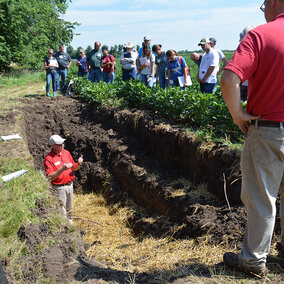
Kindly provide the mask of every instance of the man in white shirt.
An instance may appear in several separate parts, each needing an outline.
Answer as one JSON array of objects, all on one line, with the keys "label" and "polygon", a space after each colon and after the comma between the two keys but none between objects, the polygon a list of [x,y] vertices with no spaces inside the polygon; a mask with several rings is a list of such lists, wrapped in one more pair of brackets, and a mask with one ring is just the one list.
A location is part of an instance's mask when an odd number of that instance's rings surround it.
[{"label": "man in white shirt", "polygon": [[221,73],[229,62],[222,51],[218,49],[215,48],[216,44],[216,39],[213,37],[209,38],[209,39],[211,47],[215,49],[218,53],[219,57],[219,67],[220,65],[222,60],[223,64],[221,69],[219,68],[219,70],[217,74],[218,75],[222,74]]},{"label": "man in white shirt", "polygon": [[217,82],[217,73],[219,69],[219,56],[217,51],[211,47],[209,38],[203,38],[199,43],[198,45],[202,47],[202,49],[206,52],[202,57],[197,76],[197,80],[200,84],[200,87],[201,93],[213,93],[214,88]]}]

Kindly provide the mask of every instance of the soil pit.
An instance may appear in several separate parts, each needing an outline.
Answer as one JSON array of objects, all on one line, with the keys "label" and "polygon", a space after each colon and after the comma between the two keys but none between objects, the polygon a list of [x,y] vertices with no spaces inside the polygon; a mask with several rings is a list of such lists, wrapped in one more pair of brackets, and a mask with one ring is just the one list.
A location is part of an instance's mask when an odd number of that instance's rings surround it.
[{"label": "soil pit", "polygon": [[[89,244],[88,254],[116,269],[135,272],[140,266],[139,275],[141,279],[152,272],[160,269],[174,272],[173,264],[178,266],[182,257],[182,266],[188,268],[186,273],[190,273],[194,259],[172,253],[183,246],[196,252],[187,255],[204,255],[205,262],[199,268],[200,274],[211,273],[208,264],[205,245],[218,250],[220,255],[221,249],[235,249],[241,247],[242,236],[245,229],[245,213],[243,207],[238,205],[240,188],[239,153],[218,145],[204,145],[187,136],[178,128],[165,121],[138,111],[130,111],[98,107],[97,105],[83,102],[75,98],[61,97],[52,99],[40,96],[28,100],[28,104],[25,108],[25,128],[27,144],[34,158],[35,168],[42,170],[44,158],[49,151],[48,140],[52,134],[59,134],[66,139],[65,146],[72,154],[75,160],[83,153],[84,159],[81,169],[76,173],[75,188],[79,194],[92,194],[83,196],[77,194],[76,199],[85,201],[75,203],[75,222],[86,231],[85,241]],[[112,244],[104,244],[105,247],[119,249],[126,257],[116,256],[114,252],[101,248],[101,241],[98,233],[92,234],[101,227],[100,220],[96,220],[93,213],[85,214],[92,205],[93,194],[100,194],[93,203],[95,210],[99,209],[97,198],[101,198],[101,202],[110,216],[124,213],[121,223],[108,224],[119,236],[121,232],[122,243]],[[150,257],[143,250],[136,247],[142,254],[134,260],[127,259],[127,250],[133,250],[132,246],[137,240],[141,244],[150,240],[155,240],[155,246],[165,246],[170,251],[165,254],[165,249],[160,251],[168,257],[175,259],[161,267],[151,266],[146,259]],[[129,236],[128,240],[123,242],[122,222]],[[230,210],[224,196],[225,191],[231,205]],[[148,247],[156,252],[151,243]],[[224,176],[226,181],[224,187]]]}]

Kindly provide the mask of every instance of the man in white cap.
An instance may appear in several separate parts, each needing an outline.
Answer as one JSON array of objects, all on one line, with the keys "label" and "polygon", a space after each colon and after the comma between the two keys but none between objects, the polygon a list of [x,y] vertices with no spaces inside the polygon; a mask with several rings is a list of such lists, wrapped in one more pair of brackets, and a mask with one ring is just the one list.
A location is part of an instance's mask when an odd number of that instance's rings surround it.
[{"label": "man in white cap", "polygon": [[130,42],[128,42],[126,46],[126,51],[121,54],[120,58],[120,62],[122,65],[122,77],[123,81],[126,81],[130,79],[136,80],[137,76],[136,59],[137,61],[138,54],[136,50],[134,50],[134,45]]},{"label": "man in white cap", "polygon": [[78,170],[83,161],[83,155],[80,156],[77,163],[75,163],[69,151],[64,149],[64,139],[58,135],[52,135],[49,140],[49,143],[51,147],[51,151],[45,158],[44,164],[46,175],[51,182],[53,191],[55,195],[59,198],[62,203],[62,215],[69,218],[71,225],[72,223],[72,212],[73,190],[74,171]]},{"label": "man in white cap", "polygon": [[[144,37],[144,44],[148,46],[149,44],[152,51],[151,38],[149,35],[147,35],[145,36]],[[141,58],[143,53],[143,45],[139,50],[139,56],[137,57]],[[155,56],[157,55],[153,52],[153,53]]]},{"label": "man in white cap", "polygon": [[217,74],[219,67],[219,56],[216,50],[213,49],[210,44],[210,40],[207,38],[202,38],[198,45],[202,47],[202,49],[206,52],[202,57],[197,76],[197,80],[200,84],[200,87],[201,93],[213,93],[214,88],[217,82]]}]

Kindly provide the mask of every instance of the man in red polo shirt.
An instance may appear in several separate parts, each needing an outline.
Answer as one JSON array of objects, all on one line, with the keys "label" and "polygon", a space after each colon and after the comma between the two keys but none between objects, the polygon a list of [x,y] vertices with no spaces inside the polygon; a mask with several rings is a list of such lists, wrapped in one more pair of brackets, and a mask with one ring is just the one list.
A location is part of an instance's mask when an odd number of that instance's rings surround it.
[{"label": "man in red polo shirt", "polygon": [[[282,237],[283,243],[284,215],[284,183],[283,179],[284,159],[284,132],[283,128],[284,114],[284,87],[283,80],[284,58],[284,0],[266,0],[260,8],[265,14],[265,18],[268,23],[251,30],[242,40],[234,56],[226,68],[221,80],[222,93],[234,121],[247,136],[242,152],[241,160],[242,178],[242,188],[241,197],[247,209],[247,226],[242,249],[240,254],[224,253],[224,263],[231,267],[255,274],[263,275],[267,272],[266,265],[266,257],[269,252],[274,228],[276,211],[276,200],[279,190],[281,197],[281,208],[280,213],[281,217]],[[246,112],[242,109],[240,99],[240,84],[248,79],[248,96]]]},{"label": "man in red polo shirt", "polygon": [[68,151],[64,149],[64,139],[58,135],[52,135],[49,140],[49,144],[51,145],[51,149],[50,153],[46,157],[44,163],[45,171],[48,178],[51,182],[53,191],[56,196],[58,196],[62,203],[62,212],[63,216],[68,217],[72,225],[72,212],[73,190],[74,171],[78,170],[83,161],[83,157],[80,156],[77,163],[75,163],[71,155]]}]

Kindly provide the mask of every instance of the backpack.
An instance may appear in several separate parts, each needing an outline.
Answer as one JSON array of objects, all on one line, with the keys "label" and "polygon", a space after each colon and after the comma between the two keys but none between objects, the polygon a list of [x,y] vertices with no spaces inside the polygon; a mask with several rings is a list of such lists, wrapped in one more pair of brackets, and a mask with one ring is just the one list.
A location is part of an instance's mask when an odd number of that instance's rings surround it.
[{"label": "backpack", "polygon": [[[185,66],[186,70],[186,74],[189,75],[190,75],[189,68],[186,64],[186,68]],[[182,65],[181,58],[183,57],[179,56],[178,55],[179,62],[182,67]],[[171,66],[171,61],[169,61],[169,66]]]},{"label": "backpack", "polygon": [[[114,60],[114,73],[116,69],[116,62]],[[111,61],[111,55],[108,55],[108,56]]]}]

